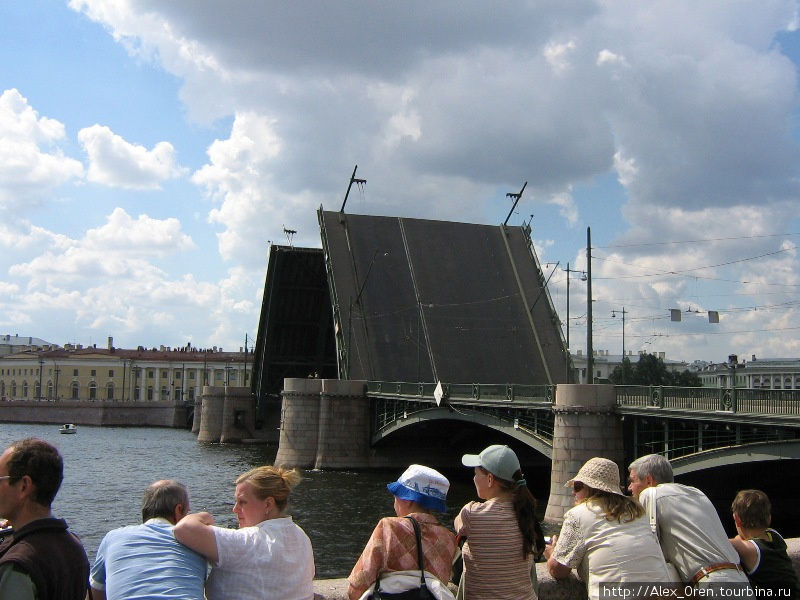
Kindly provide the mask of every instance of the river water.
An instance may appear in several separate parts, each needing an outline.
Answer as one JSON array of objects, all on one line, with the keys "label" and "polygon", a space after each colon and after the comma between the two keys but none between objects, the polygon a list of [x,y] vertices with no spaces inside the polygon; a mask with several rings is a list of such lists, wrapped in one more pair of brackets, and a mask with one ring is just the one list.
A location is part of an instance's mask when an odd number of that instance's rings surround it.
[{"label": "river water", "polygon": [[[16,440],[30,436],[46,440],[58,447],[64,458],[66,476],[53,505],[54,514],[67,520],[72,530],[82,538],[91,562],[102,538],[109,529],[141,522],[140,503],[144,489],[155,480],[173,477],[188,486],[192,511],[205,510],[213,515],[219,526],[238,527],[232,511],[235,477],[252,467],[273,462],[275,454],[274,446],[199,444],[193,434],[187,430],[79,426],[77,435],[61,435],[56,425],[0,424],[0,451]],[[383,516],[394,515],[393,500],[385,485],[399,476],[401,471],[375,471],[359,472],[310,470],[303,473],[304,479],[295,489],[290,500],[290,514],[309,536],[313,544],[317,578],[347,577],[377,521]],[[453,482],[448,497],[449,513],[440,518],[445,525],[452,526],[452,519],[463,504],[475,498],[470,470],[465,468],[464,478]]]},{"label": "river water", "polygon": [[[64,518],[83,541],[91,562],[103,535],[112,528],[141,522],[140,504],[143,491],[153,480],[175,478],[188,486],[192,511],[207,510],[220,526],[238,527],[232,511],[235,477],[254,466],[273,463],[276,448],[254,445],[199,444],[188,430],[80,426],[76,435],[60,435],[56,425],[0,424],[0,451],[16,440],[30,436],[42,438],[58,447],[65,460],[65,479],[52,507],[55,515]],[[346,578],[379,518],[393,514],[393,498],[384,486],[398,477],[402,469],[387,471],[303,471],[304,478],[290,498],[290,513],[311,539],[314,549],[317,578]],[[800,517],[796,509],[800,493],[800,484],[795,476],[800,460],[730,466],[681,478],[681,482],[702,488],[713,501],[730,536],[735,534],[728,507],[737,489],[755,487],[765,490],[773,502],[773,525],[786,536],[800,536]],[[452,481],[448,502],[449,512],[439,517],[449,527],[458,511],[467,501],[476,499],[470,468],[440,469]],[[549,472],[526,469],[528,484],[544,510],[549,492]],[[484,446],[480,440],[476,440],[476,453]],[[434,456],[428,465],[438,466]]]}]

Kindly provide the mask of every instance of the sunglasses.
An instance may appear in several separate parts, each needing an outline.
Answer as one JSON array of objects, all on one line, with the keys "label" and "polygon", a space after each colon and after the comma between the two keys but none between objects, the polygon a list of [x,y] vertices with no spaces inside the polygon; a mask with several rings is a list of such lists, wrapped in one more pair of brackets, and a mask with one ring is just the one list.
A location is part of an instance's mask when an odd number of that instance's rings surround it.
[{"label": "sunglasses", "polygon": [[585,486],[582,482],[576,481],[574,482],[573,483],[573,491],[574,493],[578,493],[583,490]]}]

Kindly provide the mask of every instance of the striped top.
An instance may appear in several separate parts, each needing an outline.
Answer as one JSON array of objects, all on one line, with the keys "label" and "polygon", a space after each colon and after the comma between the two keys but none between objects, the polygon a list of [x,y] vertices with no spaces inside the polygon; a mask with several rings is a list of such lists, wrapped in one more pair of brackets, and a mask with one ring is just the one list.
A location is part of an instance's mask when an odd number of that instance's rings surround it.
[{"label": "striped top", "polygon": [[522,535],[518,526],[512,500],[495,498],[484,502],[471,502],[464,506],[454,522],[457,535],[468,538],[462,549],[464,560],[465,600],[536,600],[531,580],[532,555],[522,558]]}]

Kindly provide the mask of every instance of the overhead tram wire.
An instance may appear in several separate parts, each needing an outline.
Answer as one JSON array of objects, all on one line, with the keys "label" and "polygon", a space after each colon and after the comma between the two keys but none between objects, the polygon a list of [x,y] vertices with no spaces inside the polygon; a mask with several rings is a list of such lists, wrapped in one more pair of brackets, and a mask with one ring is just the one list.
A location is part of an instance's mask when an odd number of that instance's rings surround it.
[{"label": "overhead tram wire", "polygon": [[[798,249],[796,245],[795,247],[781,249],[773,252],[766,253],[759,255],[711,265],[679,270],[674,270],[638,275],[625,275],[614,277],[595,277],[594,279],[612,280],[643,278],[647,277],[676,276],[700,270],[716,268],[759,259]],[[631,265],[620,261],[615,261],[611,259],[593,255],[593,258],[609,262],[635,267],[635,265]]]},{"label": "overhead tram wire", "polygon": [[710,238],[689,240],[654,242],[645,242],[625,244],[615,244],[604,246],[596,246],[595,248],[601,248],[603,249],[612,248],[644,247],[648,246],[681,245],[691,243],[708,243],[722,241],[740,241],[746,239],[756,239],[780,237],[785,237],[800,236],[800,232],[789,232],[778,234],[767,234],[747,236],[736,236],[716,238]]}]

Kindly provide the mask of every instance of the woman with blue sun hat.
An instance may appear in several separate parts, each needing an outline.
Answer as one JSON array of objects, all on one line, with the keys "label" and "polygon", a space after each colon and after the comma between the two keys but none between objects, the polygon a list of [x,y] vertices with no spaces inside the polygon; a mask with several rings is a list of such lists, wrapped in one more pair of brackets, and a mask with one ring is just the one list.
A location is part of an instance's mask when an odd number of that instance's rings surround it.
[{"label": "woman with blue sun hat", "polygon": [[349,577],[348,598],[352,600],[369,598],[378,579],[381,591],[393,593],[420,587],[418,545],[413,520],[419,525],[426,586],[435,598],[442,600],[452,600],[452,594],[447,588],[457,547],[455,535],[441,524],[431,512],[446,512],[446,497],[450,484],[446,477],[434,469],[421,465],[412,465],[395,481],[386,485],[394,497],[394,510],[397,516],[384,518],[379,521]]},{"label": "woman with blue sun hat", "polygon": [[474,468],[474,482],[478,496],[484,502],[470,502],[462,508],[454,523],[455,530],[460,540],[466,540],[462,547],[464,571],[458,595],[466,600],[536,600],[534,558],[544,546],[543,536],[535,515],[536,503],[523,476],[517,455],[506,445],[491,445],[478,454],[467,454],[462,457],[462,465]]}]

